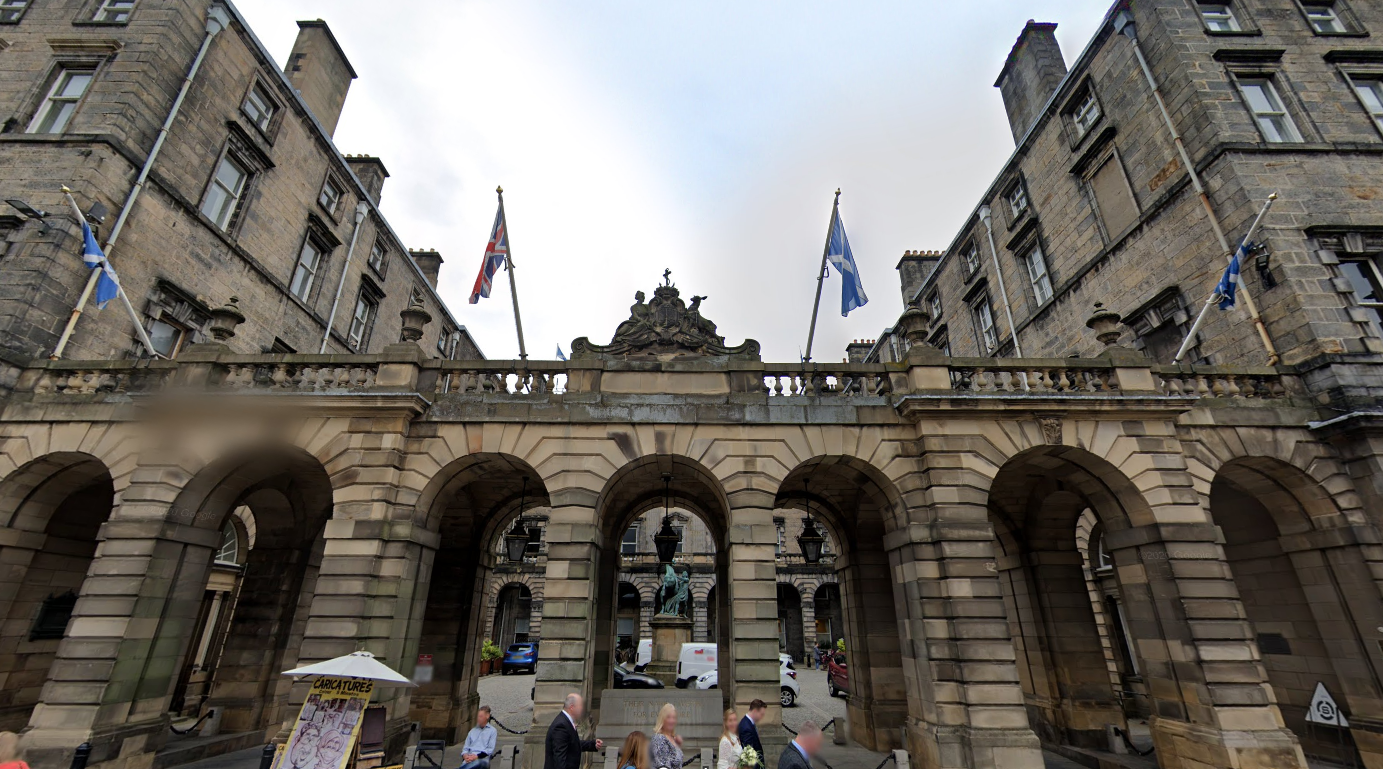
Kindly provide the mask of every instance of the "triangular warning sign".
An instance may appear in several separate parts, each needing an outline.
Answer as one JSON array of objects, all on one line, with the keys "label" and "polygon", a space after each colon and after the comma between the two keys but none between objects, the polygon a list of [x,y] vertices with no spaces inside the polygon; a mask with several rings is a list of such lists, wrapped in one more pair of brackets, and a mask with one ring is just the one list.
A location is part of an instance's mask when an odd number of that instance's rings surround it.
[{"label": "triangular warning sign", "polygon": [[1348,727],[1349,723],[1322,682],[1318,682],[1307,714],[1307,721],[1341,727]]}]

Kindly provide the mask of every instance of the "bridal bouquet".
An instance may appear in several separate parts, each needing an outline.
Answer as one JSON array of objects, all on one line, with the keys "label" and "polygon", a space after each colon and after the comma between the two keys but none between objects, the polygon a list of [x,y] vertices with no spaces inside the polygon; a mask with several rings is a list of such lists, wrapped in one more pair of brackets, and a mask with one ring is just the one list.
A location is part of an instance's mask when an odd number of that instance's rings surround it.
[{"label": "bridal bouquet", "polygon": [[741,769],[749,769],[761,765],[761,758],[757,750],[751,747],[745,747],[739,757],[737,766]]}]

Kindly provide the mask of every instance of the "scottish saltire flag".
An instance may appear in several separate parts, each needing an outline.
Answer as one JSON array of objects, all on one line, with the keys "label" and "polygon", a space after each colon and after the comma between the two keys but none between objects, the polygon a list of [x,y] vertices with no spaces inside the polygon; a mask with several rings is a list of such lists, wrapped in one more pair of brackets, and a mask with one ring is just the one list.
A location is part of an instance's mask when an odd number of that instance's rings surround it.
[{"label": "scottish saltire flag", "polygon": [[865,305],[869,301],[864,290],[843,224],[843,220],[837,212],[828,250],[828,260],[840,273],[843,279],[842,294],[842,316],[848,316],[849,312]]},{"label": "scottish saltire flag", "polygon": [[82,259],[90,269],[98,269],[102,271],[95,290],[97,309],[103,309],[113,299],[117,297],[120,289],[117,277],[105,256],[84,216],[78,216],[83,230],[84,243]]},{"label": "scottish saltire flag", "polygon": [[502,202],[496,215],[481,267],[469,299],[469,304],[476,304],[479,300],[490,296],[494,275],[505,263],[507,255],[507,234],[505,230],[504,212]]},{"label": "scottish saltire flag", "polygon": [[1229,310],[1235,306],[1237,289],[1240,283],[1241,254],[1245,253],[1248,246],[1245,242],[1236,252],[1232,258],[1215,290],[1216,294],[1219,298],[1218,308],[1222,310]]},{"label": "scottish saltire flag", "polygon": [[556,350],[557,359],[563,361],[567,361],[568,359],[567,355],[563,351],[558,343]]}]

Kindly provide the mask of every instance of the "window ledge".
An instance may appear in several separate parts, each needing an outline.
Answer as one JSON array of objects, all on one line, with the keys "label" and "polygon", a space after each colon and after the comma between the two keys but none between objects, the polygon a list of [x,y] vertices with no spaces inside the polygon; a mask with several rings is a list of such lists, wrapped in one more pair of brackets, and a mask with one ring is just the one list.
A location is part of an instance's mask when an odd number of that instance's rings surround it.
[{"label": "window ledge", "polygon": [[1322,38],[1366,38],[1370,37],[1370,33],[1366,31],[1325,32],[1317,31],[1313,29],[1314,36]]},{"label": "window ledge", "polygon": [[72,26],[108,27],[125,27],[130,24],[130,20],[122,21],[100,21],[92,19],[80,20],[81,19],[72,21]]},{"label": "window ledge", "polygon": [[1205,29],[1205,35],[1212,37],[1222,37],[1226,38],[1243,37],[1261,37],[1263,33],[1259,29],[1239,30],[1215,30]]}]

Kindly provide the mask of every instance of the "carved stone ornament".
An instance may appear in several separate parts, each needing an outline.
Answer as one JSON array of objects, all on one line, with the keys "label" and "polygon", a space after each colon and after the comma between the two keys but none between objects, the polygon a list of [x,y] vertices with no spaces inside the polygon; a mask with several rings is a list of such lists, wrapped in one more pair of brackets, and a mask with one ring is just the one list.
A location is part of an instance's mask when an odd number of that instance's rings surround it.
[{"label": "carved stone ornament", "polygon": [[707,297],[693,296],[689,306],[680,297],[680,293],[670,280],[670,272],[664,272],[665,282],[656,287],[652,300],[645,303],[645,293],[637,291],[629,319],[620,324],[608,346],[592,344],[585,336],[572,342],[573,357],[614,357],[664,359],[697,356],[726,356],[748,359],[759,359],[761,345],[752,339],[738,346],[727,348],[723,337],[717,335],[716,324],[700,315],[700,305]]},{"label": "carved stone ornament", "polygon": [[1063,421],[1061,417],[1055,416],[1041,416],[1038,420],[1045,442],[1050,445],[1062,445],[1063,441]]}]

